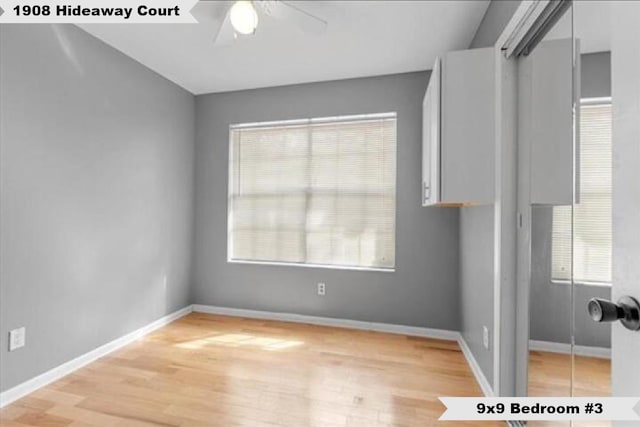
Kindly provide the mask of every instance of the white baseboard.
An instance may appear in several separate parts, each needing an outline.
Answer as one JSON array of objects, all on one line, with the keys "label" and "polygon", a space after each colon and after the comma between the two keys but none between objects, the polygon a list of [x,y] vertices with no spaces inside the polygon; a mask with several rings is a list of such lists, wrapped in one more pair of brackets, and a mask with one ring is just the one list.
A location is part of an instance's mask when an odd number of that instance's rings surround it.
[{"label": "white baseboard", "polygon": [[1,393],[0,394],[0,408],[1,408],[42,387],[61,378],[86,365],[120,348],[153,331],[170,323],[175,320],[192,312],[194,308],[190,305],[163,317],[143,327],[114,340],[93,350],[67,362]]},{"label": "white baseboard", "polygon": [[[551,342],[544,341],[530,340],[529,345],[529,350],[552,352],[554,353],[571,354],[571,344]],[[575,345],[573,351],[575,355],[589,357],[608,359],[611,359],[611,349],[609,348],[588,346],[583,346]]]},{"label": "white baseboard", "polygon": [[458,342],[461,349],[473,373],[485,396],[486,397],[494,397],[493,388],[484,374],[467,343],[462,336],[460,336]]},{"label": "white baseboard", "polygon": [[459,339],[460,335],[457,331],[408,326],[355,320],[304,315],[298,314],[273,312],[253,310],[194,304],[193,311],[203,313],[223,315],[239,317],[300,323],[364,330],[399,334],[455,341]]}]

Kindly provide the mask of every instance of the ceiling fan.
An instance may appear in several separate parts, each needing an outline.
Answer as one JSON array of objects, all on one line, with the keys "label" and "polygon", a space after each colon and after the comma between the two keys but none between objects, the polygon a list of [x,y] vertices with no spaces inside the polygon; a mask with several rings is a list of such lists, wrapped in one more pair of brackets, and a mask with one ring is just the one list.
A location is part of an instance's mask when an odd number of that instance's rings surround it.
[{"label": "ceiling fan", "polygon": [[240,0],[238,1],[200,1],[193,10],[199,22],[215,21],[219,24],[214,39],[215,45],[228,45],[238,38],[255,35],[262,17],[269,17],[294,24],[307,34],[321,34],[327,29],[328,22],[305,9],[302,1],[260,0]]}]

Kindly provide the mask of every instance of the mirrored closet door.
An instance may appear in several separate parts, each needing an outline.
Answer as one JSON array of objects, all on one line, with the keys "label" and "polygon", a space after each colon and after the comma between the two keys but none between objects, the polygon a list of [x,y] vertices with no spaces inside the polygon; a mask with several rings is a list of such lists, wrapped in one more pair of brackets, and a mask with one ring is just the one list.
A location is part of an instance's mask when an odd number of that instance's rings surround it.
[{"label": "mirrored closet door", "polygon": [[[576,124],[579,146],[579,192],[574,204],[572,223],[573,341],[573,396],[611,396],[611,334],[613,322],[596,322],[600,304],[606,304],[612,300],[612,192],[613,188],[612,167],[611,26],[611,2],[599,1],[580,1],[573,4],[574,35],[579,47],[580,71],[580,96],[577,105]],[[572,425],[583,427],[610,427],[612,422],[576,422]]]},{"label": "mirrored closet door", "polygon": [[[527,203],[530,260],[529,283],[529,328],[528,369],[526,395],[531,396],[572,396],[573,367],[572,346],[573,330],[574,268],[573,263],[574,203],[577,198],[579,161],[575,128],[575,107],[579,94],[579,61],[574,56],[578,45],[573,35],[573,5],[563,10],[556,11],[557,17],[547,24],[547,33],[519,59],[519,143],[522,178],[528,182],[528,190],[521,194],[521,204]],[[529,422],[535,426],[549,425],[541,422]],[[569,422],[557,422],[553,425],[569,425]]]},{"label": "mirrored closet door", "polygon": [[[610,29],[608,2],[590,1],[586,2],[562,2],[545,17],[546,21],[535,28],[517,53],[518,83],[518,207],[521,227],[518,231],[519,262],[518,269],[521,280],[518,290],[524,292],[528,313],[519,317],[519,330],[528,334],[527,361],[518,367],[520,380],[516,387],[519,395],[538,396],[608,396],[611,392],[611,323],[598,322],[598,313],[611,299],[612,253],[612,121]],[[546,422],[528,422],[528,426],[610,426],[610,422]]]}]

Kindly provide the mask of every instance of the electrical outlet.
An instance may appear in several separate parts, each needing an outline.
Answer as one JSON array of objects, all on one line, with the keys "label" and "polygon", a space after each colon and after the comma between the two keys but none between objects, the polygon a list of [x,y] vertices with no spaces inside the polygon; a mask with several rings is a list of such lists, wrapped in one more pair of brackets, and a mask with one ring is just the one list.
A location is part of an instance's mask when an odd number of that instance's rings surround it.
[{"label": "electrical outlet", "polygon": [[318,283],[317,286],[317,291],[318,295],[323,296],[324,296],[326,291],[326,287],[325,283]]},{"label": "electrical outlet", "polygon": [[489,346],[490,344],[489,340],[490,336],[489,329],[485,326],[483,326],[483,345],[486,350],[489,350]]},{"label": "electrical outlet", "polygon": [[25,338],[26,332],[25,327],[21,327],[10,331],[9,334],[9,351],[13,351],[25,346]]}]

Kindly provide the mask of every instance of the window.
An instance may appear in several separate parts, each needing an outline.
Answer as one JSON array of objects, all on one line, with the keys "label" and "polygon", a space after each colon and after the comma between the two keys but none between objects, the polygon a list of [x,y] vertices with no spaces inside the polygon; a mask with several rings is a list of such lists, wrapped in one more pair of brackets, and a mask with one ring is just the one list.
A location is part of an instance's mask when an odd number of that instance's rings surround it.
[{"label": "window", "polygon": [[[606,102],[583,102],[580,113],[580,197],[573,210],[573,269],[574,281],[580,283],[611,284],[612,234],[612,124],[611,102]],[[553,207],[552,256],[552,280],[563,281],[570,280],[572,252],[571,206]]]},{"label": "window", "polygon": [[236,125],[230,126],[230,164],[228,250],[229,261],[279,263],[356,268],[393,269],[395,264],[396,135],[396,113],[381,114]]}]

